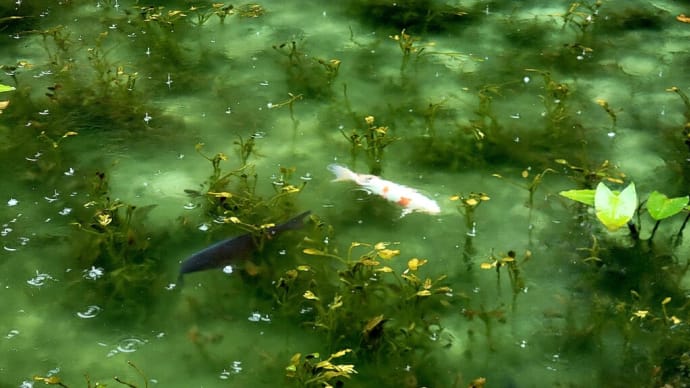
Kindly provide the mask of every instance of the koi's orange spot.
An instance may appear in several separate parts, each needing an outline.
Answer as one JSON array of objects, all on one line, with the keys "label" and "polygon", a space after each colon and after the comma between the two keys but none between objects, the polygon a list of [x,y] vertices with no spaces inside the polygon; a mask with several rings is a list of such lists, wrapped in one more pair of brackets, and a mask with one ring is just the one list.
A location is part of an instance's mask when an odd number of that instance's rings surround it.
[{"label": "koi's orange spot", "polygon": [[384,186],[382,190],[383,195],[387,194],[389,192],[389,188],[388,186]]},{"label": "koi's orange spot", "polygon": [[400,205],[404,207],[408,206],[410,204],[411,200],[410,198],[402,197],[396,202]]}]

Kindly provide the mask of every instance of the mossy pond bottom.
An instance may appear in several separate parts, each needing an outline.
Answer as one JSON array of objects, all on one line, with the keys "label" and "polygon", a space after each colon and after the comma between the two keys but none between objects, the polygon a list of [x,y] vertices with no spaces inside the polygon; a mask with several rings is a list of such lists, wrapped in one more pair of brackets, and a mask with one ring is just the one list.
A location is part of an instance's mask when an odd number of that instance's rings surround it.
[{"label": "mossy pond bottom", "polygon": [[[690,4],[686,1],[381,1],[217,3],[203,1],[143,2],[123,0],[13,1],[0,5],[0,302],[0,385],[4,387],[224,387],[379,387],[680,387],[690,385],[690,285],[687,229],[690,176],[690,45]],[[200,255],[208,269],[179,275],[182,261],[219,241],[239,236],[226,251],[212,250]]]}]

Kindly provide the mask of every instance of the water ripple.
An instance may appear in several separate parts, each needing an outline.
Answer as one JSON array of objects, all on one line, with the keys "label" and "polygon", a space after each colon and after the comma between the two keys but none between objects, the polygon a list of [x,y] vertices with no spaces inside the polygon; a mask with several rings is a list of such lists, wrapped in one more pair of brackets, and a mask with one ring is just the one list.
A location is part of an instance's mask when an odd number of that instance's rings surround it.
[{"label": "water ripple", "polygon": [[86,310],[82,312],[77,312],[76,314],[79,318],[86,319],[90,319],[95,317],[100,313],[102,309],[99,306],[95,305],[89,305],[91,306],[87,306]]}]

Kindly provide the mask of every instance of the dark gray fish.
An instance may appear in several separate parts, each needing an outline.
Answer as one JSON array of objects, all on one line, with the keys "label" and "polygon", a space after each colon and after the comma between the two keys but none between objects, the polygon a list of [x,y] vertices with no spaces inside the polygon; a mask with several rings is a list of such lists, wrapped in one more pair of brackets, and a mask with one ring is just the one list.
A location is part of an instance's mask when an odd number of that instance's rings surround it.
[{"label": "dark gray fish", "polygon": [[[194,254],[185,260],[181,265],[179,273],[179,281],[184,274],[217,268],[221,268],[237,260],[249,258],[253,252],[257,249],[257,243],[255,237],[249,233],[218,242]],[[267,229],[269,236],[275,236],[287,230],[298,229],[304,226],[304,218],[311,213],[307,211],[283,223]]]}]

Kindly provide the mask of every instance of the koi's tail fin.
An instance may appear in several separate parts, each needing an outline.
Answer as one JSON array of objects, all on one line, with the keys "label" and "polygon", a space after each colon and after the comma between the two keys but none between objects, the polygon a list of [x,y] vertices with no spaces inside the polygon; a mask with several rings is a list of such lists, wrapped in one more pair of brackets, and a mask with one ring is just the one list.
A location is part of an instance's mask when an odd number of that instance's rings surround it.
[{"label": "koi's tail fin", "polygon": [[356,181],[357,174],[345,167],[341,165],[335,164],[331,164],[326,167],[330,171],[336,176],[333,182],[340,181],[350,181],[348,180]]}]

